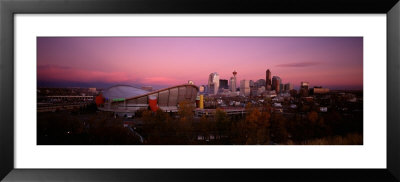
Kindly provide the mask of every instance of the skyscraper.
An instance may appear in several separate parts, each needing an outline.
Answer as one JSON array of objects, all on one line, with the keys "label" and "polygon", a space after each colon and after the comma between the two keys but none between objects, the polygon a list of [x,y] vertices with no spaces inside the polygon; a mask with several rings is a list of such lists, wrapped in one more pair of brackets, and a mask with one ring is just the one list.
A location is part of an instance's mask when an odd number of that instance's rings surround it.
[{"label": "skyscraper", "polygon": [[219,85],[220,89],[228,89],[229,88],[228,85],[228,80],[224,79],[220,79],[219,81]]},{"label": "skyscraper", "polygon": [[300,95],[304,97],[308,96],[309,83],[307,82],[301,82],[300,89]]},{"label": "skyscraper", "polygon": [[233,71],[233,77],[230,78],[230,88],[231,92],[236,92],[236,76],[237,72],[235,71]]},{"label": "skyscraper", "polygon": [[250,94],[250,89],[249,80],[241,80],[240,83],[240,94],[245,96],[249,96]]},{"label": "skyscraper", "polygon": [[215,73],[211,73],[209,76],[208,82],[209,94],[216,94],[218,93],[219,85],[219,77],[218,73],[214,72]]},{"label": "skyscraper", "polygon": [[287,91],[293,90],[293,84],[289,83],[286,83],[284,86],[284,90]]},{"label": "skyscraper", "polygon": [[309,87],[309,83],[307,82],[301,82],[301,88],[303,88],[307,90],[308,92]]},{"label": "skyscraper", "polygon": [[271,89],[276,91],[276,93],[279,93],[280,91],[280,86],[281,82],[282,82],[280,77],[276,76],[273,76],[272,80],[272,84]]},{"label": "skyscraper", "polygon": [[272,81],[271,80],[271,73],[269,69],[267,69],[266,74],[266,88],[267,90],[271,90]]},{"label": "skyscraper", "polygon": [[252,80],[249,81],[250,87],[254,87],[254,83],[256,83]]},{"label": "skyscraper", "polygon": [[255,84],[256,84],[258,88],[263,87],[261,86],[266,86],[266,81],[264,79],[261,79],[257,80]]}]

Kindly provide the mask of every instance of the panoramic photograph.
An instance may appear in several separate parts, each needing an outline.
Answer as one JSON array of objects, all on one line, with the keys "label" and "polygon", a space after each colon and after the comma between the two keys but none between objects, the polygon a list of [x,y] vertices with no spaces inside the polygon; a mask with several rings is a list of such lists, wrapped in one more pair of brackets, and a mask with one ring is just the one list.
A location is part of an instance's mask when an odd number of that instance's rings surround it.
[{"label": "panoramic photograph", "polygon": [[363,37],[224,37],[37,37],[37,145],[363,145]]}]

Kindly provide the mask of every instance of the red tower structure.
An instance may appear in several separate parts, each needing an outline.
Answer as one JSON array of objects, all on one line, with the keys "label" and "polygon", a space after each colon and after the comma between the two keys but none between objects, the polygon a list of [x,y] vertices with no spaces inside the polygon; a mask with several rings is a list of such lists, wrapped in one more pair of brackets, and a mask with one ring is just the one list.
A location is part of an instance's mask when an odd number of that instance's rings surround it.
[{"label": "red tower structure", "polygon": [[235,70],[231,73],[233,73],[233,77],[231,77],[230,82],[230,88],[231,92],[236,92],[236,77],[237,73]]}]

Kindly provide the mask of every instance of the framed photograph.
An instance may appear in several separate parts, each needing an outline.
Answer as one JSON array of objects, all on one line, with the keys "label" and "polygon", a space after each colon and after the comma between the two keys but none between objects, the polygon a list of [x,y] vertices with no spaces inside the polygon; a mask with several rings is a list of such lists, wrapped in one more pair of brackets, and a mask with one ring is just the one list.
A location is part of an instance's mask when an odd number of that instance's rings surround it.
[{"label": "framed photograph", "polygon": [[[246,37],[242,36],[228,37],[208,37],[204,36],[182,37],[37,37],[37,145],[117,145],[286,145],[363,145],[363,37]],[[287,54],[287,52],[298,52],[295,54]]]},{"label": "framed photograph", "polygon": [[400,175],[398,149],[398,98],[399,24],[400,8],[397,1],[379,2],[335,1],[321,2],[309,1],[300,3],[275,1],[214,3],[196,2],[114,2],[105,0],[100,2],[82,1],[57,1],[1,2],[1,77],[2,85],[1,104],[1,179],[8,181],[31,180],[102,180],[143,181],[162,180],[185,181],[189,179],[217,181],[229,178],[236,180],[262,180],[267,176],[277,181],[298,180],[310,181],[333,180],[399,181]]}]

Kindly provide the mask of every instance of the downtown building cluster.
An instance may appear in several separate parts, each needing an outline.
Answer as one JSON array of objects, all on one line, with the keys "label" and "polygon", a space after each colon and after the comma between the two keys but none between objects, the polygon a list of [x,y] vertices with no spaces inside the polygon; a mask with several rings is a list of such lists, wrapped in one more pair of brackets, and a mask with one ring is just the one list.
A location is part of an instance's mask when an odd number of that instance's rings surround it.
[{"label": "downtown building cluster", "polygon": [[[278,76],[272,76],[271,72],[268,68],[265,75],[265,79],[260,79],[256,81],[243,79],[244,80],[240,80],[238,87],[237,84],[237,72],[235,71],[232,72],[233,76],[229,78],[229,84],[227,79],[221,79],[218,73],[214,72],[210,74],[208,80],[207,85],[201,85],[199,88],[199,92],[208,95],[238,96],[259,96],[276,95],[282,93],[289,93],[294,91],[293,83],[283,83],[282,79]],[[308,95],[308,82],[301,82],[300,92],[304,92],[305,95]]]}]

